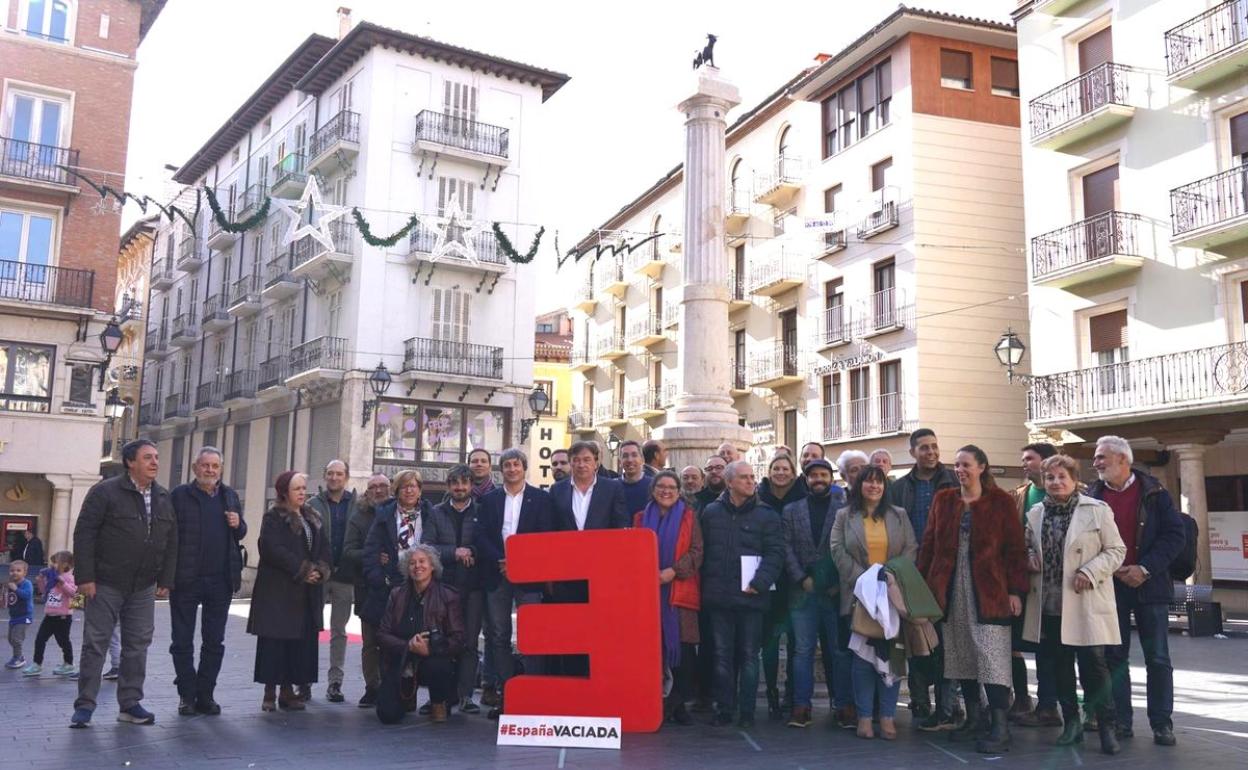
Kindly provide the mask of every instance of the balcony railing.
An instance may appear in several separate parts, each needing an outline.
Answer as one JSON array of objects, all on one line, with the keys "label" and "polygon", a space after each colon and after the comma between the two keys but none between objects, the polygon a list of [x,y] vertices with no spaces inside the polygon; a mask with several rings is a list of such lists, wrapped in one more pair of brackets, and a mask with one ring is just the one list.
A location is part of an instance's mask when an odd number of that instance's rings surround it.
[{"label": "balcony railing", "polygon": [[501,379],[503,374],[503,349],[499,347],[428,338],[414,337],[405,341],[404,371],[414,371],[474,377],[496,380]]},{"label": "balcony railing", "polygon": [[734,187],[730,186],[727,192],[726,199],[725,213],[728,218],[737,219],[745,219],[750,216],[752,200],[750,194],[750,190],[744,186]]},{"label": "balcony railing", "polygon": [[741,391],[748,390],[749,386],[747,380],[746,361],[734,359],[730,360],[731,386],[731,390]]},{"label": "balcony railing", "polygon": [[589,412],[574,406],[568,417],[568,430],[572,432],[580,432],[592,430],[593,419],[593,415]]},{"label": "balcony railing", "polygon": [[822,441],[827,442],[840,440],[843,434],[842,407],[841,403],[833,403],[822,406]]},{"label": "balcony railing", "polygon": [[1123,65],[1107,62],[1096,67],[1030,101],[1031,131],[1032,139],[1061,128],[1108,105],[1129,106],[1129,68]]},{"label": "balcony railing", "polygon": [[223,397],[225,401],[240,399],[245,399],[254,397],[256,391],[258,374],[257,370],[249,369],[245,370],[234,371],[227,376]]},{"label": "balcony railing", "polygon": [[193,338],[198,336],[199,332],[197,312],[193,311],[188,311],[175,316],[172,322],[170,340],[176,340],[183,337]]},{"label": "balcony railing", "polygon": [[770,259],[757,261],[751,264],[748,288],[751,293],[760,293],[765,292],[778,293],[788,287],[795,286],[805,281],[805,260],[800,259],[797,254],[781,247]]},{"label": "balcony railing", "polygon": [[788,156],[780,156],[775,159],[769,172],[756,174],[754,184],[755,200],[766,203],[772,200],[771,196],[785,189],[800,187],[805,169],[805,164],[801,158]]},{"label": "balcony railing", "polygon": [[190,406],[189,401],[184,394],[176,393],[167,396],[164,401],[163,418],[166,420],[182,418],[186,418],[190,416]]},{"label": "balcony railing", "polygon": [[875,396],[848,401],[849,413],[849,435],[855,437],[906,432],[910,427],[905,418],[904,398],[902,393],[888,393]]},{"label": "balcony railing", "polygon": [[167,289],[172,285],[174,278],[174,264],[172,258],[168,257],[162,259],[158,259],[153,261],[150,273],[150,282],[153,289],[160,290]]},{"label": "balcony railing", "polygon": [[1167,74],[1171,76],[1248,41],[1248,17],[1242,0],[1229,0],[1202,13],[1171,29],[1165,33],[1165,41],[1167,64]]},{"label": "balcony railing", "polygon": [[310,158],[316,158],[339,141],[359,143],[359,130],[360,117],[359,113],[344,110],[340,112],[313,133],[309,140],[309,153]]},{"label": "balcony railing", "polygon": [[1032,238],[1033,278],[1038,279],[1056,272],[1080,266],[1113,255],[1146,257],[1139,231],[1143,225],[1142,216],[1116,211],[1108,211],[1091,218]]},{"label": "balcony railing", "polygon": [[912,322],[913,312],[913,304],[907,304],[905,292],[893,287],[873,293],[867,300],[867,308],[870,314],[866,320],[871,324],[871,330],[880,331],[898,328],[905,326]]},{"label": "balcony railing", "polygon": [[20,178],[38,182],[66,185],[73,183],[63,167],[73,168],[79,166],[79,150],[42,144],[6,137],[0,137],[0,175]]},{"label": "balcony railing", "polygon": [[[484,232],[474,238],[471,245],[477,261],[491,265],[507,265],[507,259],[498,249],[497,240],[492,232]],[[432,254],[437,244],[437,234],[422,226],[414,229],[409,237],[409,254]],[[462,263],[467,261],[457,252],[451,252],[439,258]],[[457,237],[463,242],[461,234],[448,229],[448,236]]]},{"label": "balcony railing", "polygon": [[426,141],[460,149],[475,153],[504,159],[508,158],[509,148],[509,129],[479,122],[468,118],[445,114],[429,110],[424,110],[416,115],[415,142]]},{"label": "balcony railing", "polygon": [[315,369],[341,370],[345,368],[347,356],[347,339],[338,337],[320,336],[295,347],[290,356],[290,371],[292,375]]},{"label": "balcony railing", "polygon": [[1248,214],[1248,167],[1236,167],[1210,177],[1175,188],[1170,193],[1173,235],[1177,237],[1189,232],[1230,221]]},{"label": "balcony railing", "polygon": [[602,424],[612,422],[623,422],[626,420],[624,403],[621,402],[617,403],[608,403],[596,405],[594,409],[594,424]]},{"label": "balcony railing", "polygon": [[207,409],[220,408],[222,405],[224,388],[222,382],[207,382],[199,385],[196,392],[195,409]]},{"label": "balcony railing", "polygon": [[260,292],[262,287],[259,275],[253,274],[241,277],[233,283],[229,297],[229,305],[233,306],[245,303],[258,303],[260,299]]},{"label": "balcony railing", "polygon": [[293,152],[288,154],[273,167],[272,174],[272,188],[276,189],[286,184],[294,184],[303,185],[307,180],[306,163],[306,157],[303,153]]},{"label": "balcony railing", "polygon": [[628,395],[626,413],[630,415],[635,415],[646,412],[664,411],[663,394],[662,388],[651,388],[633,392]]},{"label": "balcony railing", "polygon": [[262,205],[263,201],[268,195],[268,190],[264,184],[253,184],[237,195],[235,202],[236,217],[245,218],[251,216]]},{"label": "balcony railing", "polygon": [[9,260],[0,260],[0,300],[12,300],[24,303],[53,304],[81,308],[90,308],[94,283],[94,271],[43,265]]},{"label": "balcony railing", "polygon": [[746,289],[746,283],[744,274],[739,274],[734,270],[730,270],[729,277],[730,302],[737,303],[750,303],[750,298]]},{"label": "balcony railing", "polygon": [[[875,193],[872,208],[859,222],[856,228],[856,235],[860,239],[868,238],[898,226],[900,221],[899,207],[896,201],[892,199],[896,193],[890,190],[880,190]],[[841,247],[844,247],[844,233],[841,232]],[[825,240],[825,249],[831,251],[836,249],[830,249]]]},{"label": "balcony railing", "polygon": [[1168,414],[1181,407],[1248,398],[1248,343],[1239,342],[1035,377],[1031,384],[1028,403],[1030,420],[1058,420],[1137,411],[1164,411]]},{"label": "balcony railing", "polygon": [[850,342],[852,338],[851,310],[842,304],[824,310],[822,322],[817,330],[817,342],[820,347],[828,347]]},{"label": "balcony railing", "polygon": [[759,383],[799,376],[798,351],[796,344],[787,344],[779,343],[770,349],[753,353],[750,357],[750,370],[749,383]]},{"label": "balcony railing", "polygon": [[156,352],[158,353],[163,352],[167,349],[167,329],[162,323],[161,325],[148,327],[145,334],[144,343],[145,352],[149,353]]},{"label": "balcony railing", "polygon": [[139,411],[139,426],[146,426],[159,425],[161,421],[161,414],[155,403],[141,403]]},{"label": "balcony railing", "polygon": [[643,341],[664,336],[662,316],[655,314],[649,314],[633,321],[630,325],[627,340],[632,341]]},{"label": "balcony railing", "polygon": [[290,370],[290,358],[283,354],[278,354],[261,363],[258,371],[256,387],[258,391],[274,387],[283,386]]},{"label": "balcony railing", "polygon": [[[339,220],[329,223],[330,235],[334,245],[331,253],[338,254],[355,254],[355,237],[357,230],[353,222]],[[292,270],[329,251],[319,239],[310,235],[306,235],[294,243],[292,247],[290,266]]]},{"label": "balcony railing", "polygon": [[296,279],[291,275],[292,259],[290,255],[284,254],[269,261],[266,267],[266,280],[264,286],[266,290],[271,288],[281,283],[289,282],[293,283]]},{"label": "balcony railing", "polygon": [[193,235],[189,235],[180,242],[178,249],[178,254],[177,265],[180,269],[184,269],[188,264],[193,262],[197,267],[199,260],[199,240]]}]

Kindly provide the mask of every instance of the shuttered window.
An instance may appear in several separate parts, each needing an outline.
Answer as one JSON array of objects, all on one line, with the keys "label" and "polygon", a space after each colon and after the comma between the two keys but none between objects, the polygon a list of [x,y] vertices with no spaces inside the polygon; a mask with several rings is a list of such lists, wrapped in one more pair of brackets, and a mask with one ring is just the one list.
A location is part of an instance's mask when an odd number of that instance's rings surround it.
[{"label": "shuttered window", "polygon": [[289,433],[290,417],[288,413],[271,418],[270,423],[267,464],[266,462],[266,479],[270,482],[275,479],[281,473],[288,469],[289,457]]},{"label": "shuttered window", "polygon": [[964,51],[941,49],[940,54],[941,78],[941,85],[945,87],[967,89],[972,89],[973,85],[972,72],[972,57],[971,53]]},{"label": "shuttered window", "polygon": [[1233,157],[1241,159],[1248,154],[1248,112],[1230,118],[1230,130],[1231,152]]},{"label": "shuttered window", "polygon": [[443,340],[455,342],[468,342],[471,306],[471,296],[465,292],[453,289],[433,289],[432,339]]},{"label": "shuttered window", "polygon": [[1120,348],[1128,347],[1127,324],[1127,311],[1124,309],[1091,317],[1089,321],[1089,332],[1091,352],[1096,353],[1108,352]]},{"label": "shuttered window", "polygon": [[991,57],[991,87],[993,95],[1019,97],[1019,91],[1018,65],[1017,60]]},{"label": "shuttered window", "polygon": [[450,204],[452,199],[457,199],[460,207],[464,214],[471,219],[473,214],[474,194],[475,186],[472,182],[452,177],[440,177],[438,179],[439,192],[438,196],[439,204],[439,215],[444,216]]},{"label": "shuttered window", "polygon": [[1106,28],[1090,36],[1079,43],[1078,48],[1080,68],[1081,73],[1085,73],[1094,68],[1111,61],[1113,56],[1112,43],[1112,26]]},{"label": "shuttered window", "polygon": [[171,470],[168,488],[173,488],[183,483],[184,467],[185,441],[185,437],[180,436],[173,439],[171,451],[172,456],[171,461]]},{"label": "shuttered window", "polygon": [[1119,166],[1115,164],[1105,168],[1086,175],[1082,178],[1082,185],[1084,200],[1084,213],[1086,219],[1116,208],[1119,176]]},{"label": "shuttered window", "polygon": [[885,188],[889,182],[890,171],[892,167],[892,158],[888,158],[871,166],[872,191],[877,192]]},{"label": "shuttered window", "polygon": [[475,121],[477,113],[477,89],[473,86],[448,80],[444,82],[444,112],[449,116]]},{"label": "shuttered window", "polygon": [[1244,281],[1239,284],[1240,288],[1241,314],[1241,320],[1248,326],[1248,281]]},{"label": "shuttered window", "polygon": [[312,478],[319,478],[328,462],[338,457],[340,407],[338,403],[331,403],[311,408],[311,414],[307,466]]},{"label": "shuttered window", "polygon": [[250,441],[250,423],[243,423],[235,426],[233,434],[233,445],[231,455],[231,467],[229,483],[242,496],[248,482],[247,470],[248,462],[248,453]]}]

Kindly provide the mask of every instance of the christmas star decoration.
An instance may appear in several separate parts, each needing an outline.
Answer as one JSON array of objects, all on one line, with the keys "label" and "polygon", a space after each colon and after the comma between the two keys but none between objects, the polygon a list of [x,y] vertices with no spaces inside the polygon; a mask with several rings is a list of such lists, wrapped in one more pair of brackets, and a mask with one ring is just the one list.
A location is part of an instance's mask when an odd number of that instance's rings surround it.
[{"label": "christmas star decoration", "polygon": [[[331,223],[344,217],[349,211],[348,207],[324,203],[316,175],[309,174],[304,190],[297,201],[290,201],[273,198],[272,203],[280,212],[288,218],[289,224],[284,240],[287,245],[293,244],[305,236],[311,236],[330,251],[335,251],[335,244],[329,228]],[[309,218],[305,222],[305,213],[310,210]],[[315,216],[315,223],[310,219]]]},{"label": "christmas star decoration", "polygon": [[447,256],[457,256],[473,264],[479,263],[476,246],[476,240],[485,230],[484,224],[470,220],[464,213],[457,200],[452,198],[442,216],[436,217],[433,227],[436,237],[435,243],[430,254],[430,263]]}]

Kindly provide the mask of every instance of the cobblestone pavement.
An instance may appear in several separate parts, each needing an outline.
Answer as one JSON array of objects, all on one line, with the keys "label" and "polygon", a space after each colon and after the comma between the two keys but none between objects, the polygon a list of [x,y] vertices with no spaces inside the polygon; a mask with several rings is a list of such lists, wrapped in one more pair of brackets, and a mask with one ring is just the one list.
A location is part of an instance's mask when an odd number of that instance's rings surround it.
[{"label": "cobblestone pavement", "polygon": [[[217,697],[225,709],[220,717],[178,717],[170,656],[167,605],[158,602],[156,639],[149,652],[146,706],[157,714],[157,724],[143,727],[115,723],[114,684],[105,681],[91,730],[67,730],[76,685],[50,675],[28,680],[15,671],[0,671],[0,716],[5,726],[0,745],[0,767],[238,768],[409,767],[428,760],[440,767],[606,767],[671,768],[708,767],[811,768],[849,765],[854,768],[1074,767],[1167,768],[1248,768],[1248,637],[1225,640],[1172,636],[1171,649],[1176,665],[1176,732],[1180,746],[1169,750],[1152,745],[1143,711],[1143,669],[1135,666],[1137,735],[1116,758],[1100,755],[1093,735],[1082,751],[1051,746],[1058,730],[1014,729],[1014,750],[1003,757],[984,757],[936,735],[913,731],[904,707],[899,713],[900,738],[894,743],[858,740],[852,733],[827,726],[827,699],[815,703],[816,724],[802,731],[763,721],[749,732],[700,724],[690,727],[666,727],[655,735],[625,735],[621,752],[495,747],[492,723],[483,716],[452,715],[447,724],[435,726],[414,715],[399,726],[383,727],[371,712],[353,705],[361,693],[358,641],[348,647],[347,704],[331,705],[324,700],[324,681],[315,687],[315,698],[305,713],[260,713],[261,688],[251,682],[255,638],[245,633],[246,603],[234,604],[227,632],[226,657]],[[48,671],[60,661],[53,642],[44,661]],[[81,620],[75,621],[75,651],[80,648]],[[322,662],[327,663],[328,651],[322,645]]]}]

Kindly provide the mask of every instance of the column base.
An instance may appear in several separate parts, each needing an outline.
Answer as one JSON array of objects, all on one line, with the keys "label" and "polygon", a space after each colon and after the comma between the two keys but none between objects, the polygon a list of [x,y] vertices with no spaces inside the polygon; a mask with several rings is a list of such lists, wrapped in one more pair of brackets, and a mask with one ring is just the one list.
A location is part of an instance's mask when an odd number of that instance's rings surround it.
[{"label": "column base", "polygon": [[753,434],[749,429],[734,422],[677,422],[661,426],[653,435],[667,447],[669,465],[678,470],[688,465],[701,468],[707,457],[715,453],[722,443],[731,442],[744,452],[753,442]]}]

